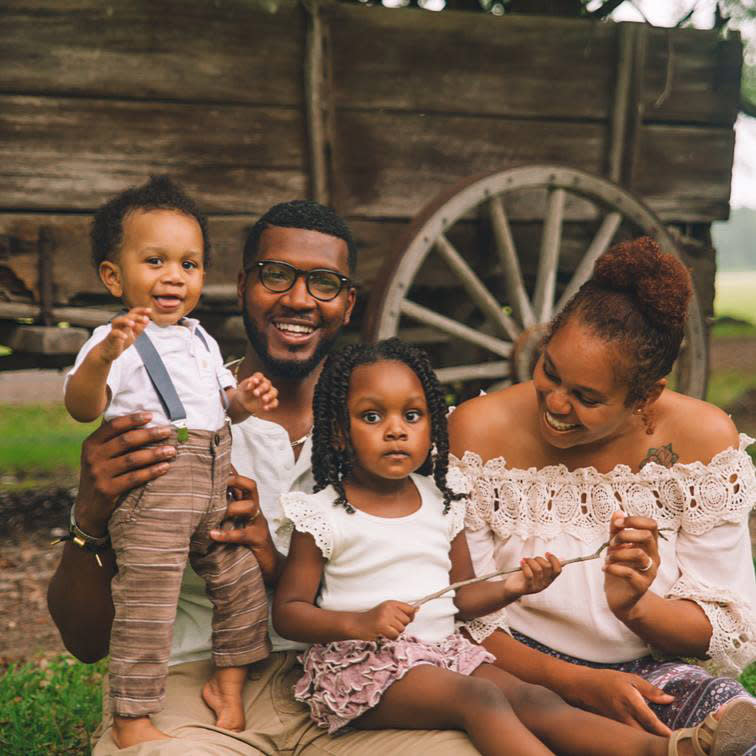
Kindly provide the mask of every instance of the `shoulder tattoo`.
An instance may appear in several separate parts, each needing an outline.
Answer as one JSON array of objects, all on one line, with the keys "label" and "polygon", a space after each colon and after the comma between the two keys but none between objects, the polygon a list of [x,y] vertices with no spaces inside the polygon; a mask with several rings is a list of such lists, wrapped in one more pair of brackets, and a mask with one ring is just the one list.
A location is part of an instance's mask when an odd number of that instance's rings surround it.
[{"label": "shoulder tattoo", "polygon": [[671,443],[657,448],[649,448],[647,454],[638,467],[642,468],[647,464],[652,462],[668,468],[675,464],[679,460],[679,455],[674,452]]}]

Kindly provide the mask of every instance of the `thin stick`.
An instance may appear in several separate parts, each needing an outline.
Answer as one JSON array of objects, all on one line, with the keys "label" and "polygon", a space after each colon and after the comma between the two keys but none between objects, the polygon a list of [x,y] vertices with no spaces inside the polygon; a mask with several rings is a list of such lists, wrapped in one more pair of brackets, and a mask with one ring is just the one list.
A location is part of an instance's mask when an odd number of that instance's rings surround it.
[{"label": "thin stick", "polygon": [[[520,567],[515,567],[492,572],[481,576],[472,578],[454,583],[442,589],[413,602],[412,605],[418,607],[447,593],[465,586],[485,581],[500,576],[514,573],[520,570]],[[608,547],[611,541],[609,540],[600,545],[595,552],[591,554],[573,558],[561,562],[562,567],[572,564],[593,560],[599,558],[602,551]],[[668,540],[661,531],[672,531],[672,528],[662,528],[657,531],[661,539]]]}]

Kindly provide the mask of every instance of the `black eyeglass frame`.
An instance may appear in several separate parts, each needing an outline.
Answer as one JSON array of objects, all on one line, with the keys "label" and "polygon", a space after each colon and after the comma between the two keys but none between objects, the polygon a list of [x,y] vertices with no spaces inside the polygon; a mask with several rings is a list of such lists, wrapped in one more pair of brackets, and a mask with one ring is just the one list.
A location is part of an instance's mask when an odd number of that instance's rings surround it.
[{"label": "black eyeglass frame", "polygon": [[[342,292],[345,287],[349,288],[353,286],[351,279],[331,269],[323,268],[317,268],[306,270],[297,268],[289,263],[282,261],[269,259],[255,261],[254,266],[258,271],[258,278],[261,284],[269,291],[273,293],[282,294],[289,291],[293,288],[300,276],[304,276],[307,290],[310,296],[319,301],[327,302],[332,301]],[[271,289],[263,280],[263,268],[269,264],[279,265],[294,271],[294,277],[291,283],[287,288],[279,290]],[[340,285],[338,289],[332,297],[325,298],[314,293],[310,287],[310,276],[318,273],[326,273],[338,277]],[[250,268],[246,270],[249,272]]]}]

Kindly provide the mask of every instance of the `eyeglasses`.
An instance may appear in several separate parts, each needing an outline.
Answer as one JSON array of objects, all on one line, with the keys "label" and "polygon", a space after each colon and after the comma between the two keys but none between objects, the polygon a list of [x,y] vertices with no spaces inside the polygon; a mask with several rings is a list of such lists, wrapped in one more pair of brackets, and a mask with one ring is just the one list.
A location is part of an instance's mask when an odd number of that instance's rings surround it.
[{"label": "eyeglasses", "polygon": [[314,298],[320,301],[329,301],[337,297],[343,288],[351,283],[349,278],[329,269],[320,269],[302,270],[284,262],[268,260],[254,262],[258,270],[259,279],[265,288],[274,293],[285,293],[291,289],[300,275],[304,276],[308,293]]}]

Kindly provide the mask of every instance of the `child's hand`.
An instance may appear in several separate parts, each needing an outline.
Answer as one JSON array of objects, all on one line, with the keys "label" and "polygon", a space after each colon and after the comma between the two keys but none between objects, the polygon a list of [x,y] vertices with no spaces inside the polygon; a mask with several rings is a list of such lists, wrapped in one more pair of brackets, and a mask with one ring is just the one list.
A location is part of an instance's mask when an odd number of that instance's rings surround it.
[{"label": "child's hand", "polygon": [[239,383],[236,392],[236,397],[247,412],[254,415],[261,410],[268,411],[274,409],[278,406],[278,391],[262,373],[256,372]]},{"label": "child's hand", "polygon": [[111,331],[101,343],[101,358],[108,362],[112,362],[124,352],[127,348],[133,344],[148,324],[151,308],[135,307],[125,314],[114,318],[111,324]]},{"label": "child's hand", "polygon": [[537,557],[525,558],[521,560],[521,569],[507,577],[505,581],[505,589],[520,596],[540,592],[550,585],[561,572],[562,567],[558,558],[548,551],[544,557]]},{"label": "child's hand", "polygon": [[396,640],[415,616],[417,608],[400,601],[389,600],[382,603],[370,610],[359,614],[355,629],[355,639],[371,641],[375,641],[382,637],[392,640]]}]

